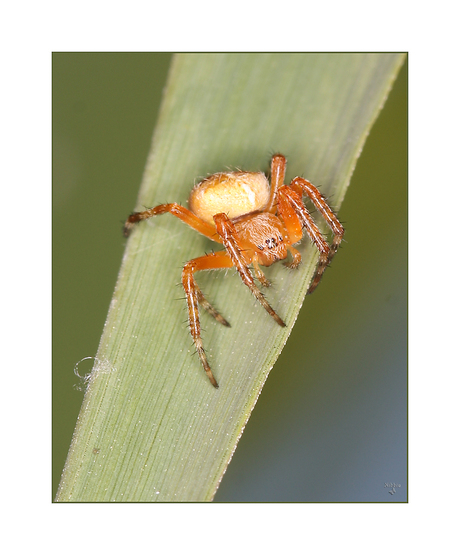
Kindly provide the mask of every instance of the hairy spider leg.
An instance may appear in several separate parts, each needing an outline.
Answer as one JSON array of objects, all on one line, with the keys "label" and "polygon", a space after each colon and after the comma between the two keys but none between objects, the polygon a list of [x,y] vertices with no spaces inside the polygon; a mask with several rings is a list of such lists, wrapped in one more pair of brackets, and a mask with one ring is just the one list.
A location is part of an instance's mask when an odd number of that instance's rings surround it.
[{"label": "hairy spider leg", "polygon": [[232,262],[236,268],[243,282],[250,290],[263,307],[281,327],[287,326],[270,305],[255,284],[248,266],[250,262],[243,256],[243,252],[238,243],[238,235],[234,225],[230,219],[223,213],[213,216],[217,230],[222,239],[223,243]]},{"label": "hairy spider leg", "polygon": [[301,253],[291,246],[302,239],[303,231],[303,226],[290,199],[290,193],[292,192],[287,186],[283,185],[278,191],[277,202],[278,215],[283,222],[288,234],[291,245],[286,245],[294,260],[289,264],[284,264],[289,268],[293,269],[298,267],[301,261]]},{"label": "hairy spider leg", "polygon": [[134,225],[140,221],[145,220],[157,215],[161,215],[166,213],[170,213],[178,218],[195,230],[212,240],[219,243],[223,242],[216,232],[216,229],[211,225],[202,220],[189,210],[176,203],[172,203],[170,204],[163,204],[142,212],[135,212],[129,216],[124,226],[124,235],[128,237]]},{"label": "hairy spider leg", "polygon": [[[308,293],[312,293],[319,283],[324,272],[329,262],[330,247],[322,235],[318,227],[309,213],[302,200],[301,195],[289,187],[285,186],[280,189],[279,195],[281,208],[281,214],[284,220],[283,211],[288,211],[283,201],[286,199],[293,209],[300,220],[301,226],[305,228],[308,235],[319,251],[320,255],[318,264],[311,284]],[[293,222],[285,226],[293,225],[295,219],[292,218]]]},{"label": "hairy spider leg", "polygon": [[269,281],[265,276],[259,265],[258,257],[256,252],[255,255],[252,261],[253,266],[255,275],[258,280],[261,284],[262,286],[266,287],[270,287],[270,284],[271,285]]},{"label": "hairy spider leg", "polygon": [[188,314],[190,331],[198,354],[204,369],[212,385],[218,389],[218,385],[213,375],[205,353],[201,336],[201,330],[198,305],[198,302],[219,321],[225,325],[229,325],[204,297],[195,280],[194,273],[198,271],[233,267],[233,262],[225,250],[219,252],[210,254],[196,258],[186,263],[182,272],[182,284],[185,292],[188,309]]},{"label": "hairy spider leg", "polygon": [[[230,323],[215,309],[205,297],[199,287],[195,282],[197,297],[199,304],[211,315],[215,318],[218,322],[227,327],[231,327]],[[205,256],[216,256],[216,253],[206,254]],[[217,267],[221,269],[221,266]],[[214,267],[210,269],[215,269]]]},{"label": "hairy spider leg", "polygon": [[336,253],[344,235],[344,229],[341,223],[320,192],[312,183],[305,179],[297,176],[291,183],[290,186],[299,193],[301,192],[310,198],[314,205],[322,215],[330,229],[332,230],[334,237],[330,248],[329,261],[330,262]]},{"label": "hairy spider leg", "polygon": [[284,182],[286,167],[286,159],[283,155],[279,154],[275,154],[272,158],[271,162],[270,187],[270,195],[268,203],[265,211],[272,213],[276,213],[277,209],[277,193],[280,187],[283,186]]}]

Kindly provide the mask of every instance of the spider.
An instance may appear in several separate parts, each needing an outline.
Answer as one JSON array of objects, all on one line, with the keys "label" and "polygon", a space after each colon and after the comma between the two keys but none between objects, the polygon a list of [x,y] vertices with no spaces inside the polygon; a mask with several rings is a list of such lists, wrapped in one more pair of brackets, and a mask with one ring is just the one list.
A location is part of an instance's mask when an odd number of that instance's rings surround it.
[{"label": "spider", "polygon": [[[194,275],[197,271],[236,267],[241,279],[272,318],[282,327],[286,325],[270,305],[256,285],[249,267],[252,263],[255,277],[261,285],[267,288],[270,284],[259,266],[269,266],[280,260],[285,260],[290,252],[292,259],[286,266],[297,269],[301,261],[301,254],[292,246],[302,240],[303,228],[319,251],[319,261],[308,292],[312,293],[319,283],[324,272],[340,245],[344,232],[344,228],[317,188],[304,178],[296,176],[289,185],[284,185],[286,158],[280,154],[275,154],[271,160],[271,184],[263,172],[234,171],[213,174],[195,186],[189,197],[189,210],[176,203],[162,204],[144,211],[131,213],[124,226],[124,236],[128,236],[136,223],[154,216],[169,212],[211,240],[224,245],[225,250],[208,254],[191,260],[184,265],[182,273],[182,282],[187,301],[190,332],[203,367],[212,385],[218,388],[203,347],[198,306],[199,304],[219,322],[227,327],[231,326],[213,307],[206,299],[197,284]],[[309,197],[332,231],[333,239],[330,247],[302,201],[302,195]]]}]

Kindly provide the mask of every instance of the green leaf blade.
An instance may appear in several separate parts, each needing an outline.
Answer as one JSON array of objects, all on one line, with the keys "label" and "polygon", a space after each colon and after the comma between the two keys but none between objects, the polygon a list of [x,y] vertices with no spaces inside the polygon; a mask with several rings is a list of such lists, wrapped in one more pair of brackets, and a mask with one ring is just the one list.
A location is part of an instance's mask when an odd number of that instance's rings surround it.
[{"label": "green leaf blade", "polygon": [[[187,314],[179,285],[182,264],[218,246],[197,234],[169,214],[140,224],[129,239],[114,296],[57,497],[58,501],[203,501],[213,497],[268,374],[288,338],[306,293],[318,256],[306,239],[299,246],[304,262],[298,271],[289,271],[279,264],[265,270],[274,287],[264,292],[272,306],[287,323],[287,329],[279,328],[256,302],[234,271],[201,273],[197,278],[206,296],[233,325],[227,329],[202,312],[203,338],[213,372],[221,387],[216,391],[207,380],[194,350],[186,322]],[[271,152],[279,151],[288,156],[287,182],[297,175],[305,175],[339,208],[366,137],[405,58],[398,54],[305,55],[301,54],[200,54],[175,56],[136,209],[167,202],[185,202],[195,181],[227,167],[266,172]]]}]

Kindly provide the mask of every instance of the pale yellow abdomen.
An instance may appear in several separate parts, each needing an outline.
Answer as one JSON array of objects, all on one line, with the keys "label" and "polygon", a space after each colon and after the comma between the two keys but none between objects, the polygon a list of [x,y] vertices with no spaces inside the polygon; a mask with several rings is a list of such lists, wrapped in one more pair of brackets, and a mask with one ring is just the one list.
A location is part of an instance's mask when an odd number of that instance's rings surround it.
[{"label": "pale yellow abdomen", "polygon": [[191,193],[189,200],[189,207],[192,212],[208,223],[214,225],[213,216],[219,213],[224,213],[231,219],[255,211],[263,209],[268,202],[270,194],[269,182],[264,174],[260,172],[238,172],[216,173],[195,186]]}]

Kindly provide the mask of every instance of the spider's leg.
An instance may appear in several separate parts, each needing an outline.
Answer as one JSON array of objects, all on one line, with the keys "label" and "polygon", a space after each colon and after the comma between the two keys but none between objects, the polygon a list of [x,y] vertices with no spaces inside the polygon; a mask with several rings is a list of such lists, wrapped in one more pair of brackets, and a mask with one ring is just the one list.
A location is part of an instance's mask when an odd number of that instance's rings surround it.
[{"label": "spider's leg", "polygon": [[269,287],[271,285],[268,279],[266,278],[259,265],[257,255],[253,260],[253,264],[254,270],[256,277],[261,284],[261,285],[265,287]]},{"label": "spider's leg", "polygon": [[216,232],[215,228],[211,225],[202,220],[189,210],[176,203],[169,204],[163,204],[142,212],[133,212],[128,218],[124,226],[124,235],[128,237],[136,223],[154,216],[164,214],[169,212],[200,233],[212,240],[221,243],[221,239]]},{"label": "spider's leg", "polygon": [[[283,222],[289,237],[290,244],[285,245],[290,253],[293,259],[291,263],[285,263],[286,267],[293,269],[298,267],[301,262],[301,255],[292,245],[298,242],[302,239],[303,230],[302,222],[297,214],[290,197],[291,189],[283,185],[279,190],[277,196],[277,208],[278,214]],[[295,199],[295,204],[302,204],[301,199]]]},{"label": "spider's leg", "polygon": [[185,264],[182,274],[182,284],[185,292],[188,309],[189,325],[191,334],[199,357],[206,373],[211,383],[214,387],[218,388],[218,384],[214,377],[210,367],[205,353],[201,336],[201,330],[198,305],[200,303],[220,321],[226,325],[228,324],[212,307],[204,297],[201,291],[197,285],[193,275],[196,271],[233,267],[232,261],[225,251],[206,255],[192,260]]},{"label": "spider's leg", "polygon": [[286,325],[270,305],[255,284],[247,263],[238,244],[238,235],[234,225],[224,213],[214,215],[217,230],[222,239],[223,243],[232,262],[236,268],[243,282],[250,290],[263,307],[282,328]]},{"label": "spider's leg", "polygon": [[[205,297],[199,287],[195,281],[195,285],[197,294],[197,298],[200,305],[221,324],[227,327],[232,327],[229,323],[210,303]],[[213,256],[212,254],[207,256]]]},{"label": "spider's leg", "polygon": [[[307,293],[312,293],[319,283],[324,272],[330,261],[330,248],[312,217],[303,203],[301,195],[290,187],[284,186],[279,190],[279,210],[280,214],[283,219],[288,230],[290,226],[294,226],[297,219],[297,226],[300,226],[300,233],[302,228],[304,228],[312,241],[318,249],[320,254],[318,264],[309,289]],[[295,217],[289,214],[289,209],[294,211]],[[295,229],[296,233],[298,233],[298,229]],[[290,219],[286,216],[290,215]]]},{"label": "spider's leg", "polygon": [[283,186],[286,168],[286,159],[283,155],[279,154],[275,154],[272,158],[271,163],[271,170],[270,179],[271,183],[269,200],[266,207],[265,211],[272,213],[276,213],[276,209],[277,193],[280,187]]},{"label": "spider's leg", "polygon": [[337,251],[344,234],[344,229],[338,218],[328,204],[326,200],[317,188],[312,183],[305,179],[300,177],[297,177],[291,182],[290,187],[302,193],[310,198],[314,205],[321,214],[334,235],[329,254],[329,263]]}]

